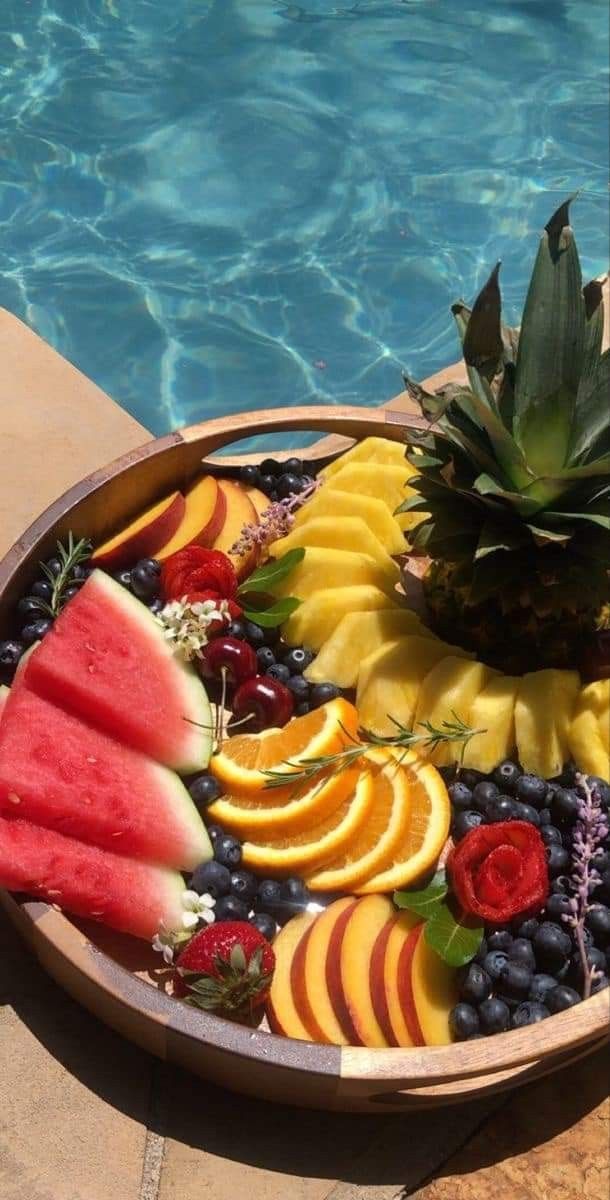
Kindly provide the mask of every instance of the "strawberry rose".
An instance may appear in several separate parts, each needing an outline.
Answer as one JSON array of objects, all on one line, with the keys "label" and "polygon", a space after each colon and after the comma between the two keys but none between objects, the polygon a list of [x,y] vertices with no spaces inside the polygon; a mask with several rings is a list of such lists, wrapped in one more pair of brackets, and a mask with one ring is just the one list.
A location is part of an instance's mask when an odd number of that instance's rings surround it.
[{"label": "strawberry rose", "polygon": [[549,882],[546,849],[538,829],[529,823],[518,821],[507,821],[478,827],[470,831],[452,851],[447,861],[447,869],[456,899],[466,914],[473,915],[489,923],[503,924],[519,916],[525,916],[541,909],[546,901],[549,890]]},{"label": "strawberry rose", "polygon": [[186,600],[190,604],[211,600],[217,603],[223,600],[227,602],[227,610],[232,620],[238,618],[242,611],[237,601],[238,582],[236,573],[230,559],[224,553],[192,544],[173,554],[163,563],[161,575],[161,589],[166,600]]}]

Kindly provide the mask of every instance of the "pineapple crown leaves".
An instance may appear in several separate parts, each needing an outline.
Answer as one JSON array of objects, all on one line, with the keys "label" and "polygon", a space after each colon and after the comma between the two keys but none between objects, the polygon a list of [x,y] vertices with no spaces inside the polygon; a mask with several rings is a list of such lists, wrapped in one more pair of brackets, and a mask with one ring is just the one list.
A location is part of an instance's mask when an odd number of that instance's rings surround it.
[{"label": "pineapple crown leaves", "polygon": [[602,286],[596,279],[583,287],[577,250],[569,219],[569,199],[554,213],[543,232],[527,295],[520,330],[502,324],[498,262],[471,309],[461,300],[451,307],[462,343],[468,384],[450,385],[433,395],[405,377],[406,390],[423,415],[406,428],[406,438],[414,447],[407,456],[419,474],[408,481],[412,494],[399,511],[422,512],[422,521],[410,534],[415,551],[456,563],[471,558],[475,583],[481,566],[501,587],[510,555],[517,570],[538,569],[543,559],[555,573],[557,554],[567,551],[586,567],[610,562],[610,351],[602,352],[603,316]]},{"label": "pineapple crown leaves", "polygon": [[211,1012],[219,1012],[226,1017],[240,1019],[255,1007],[256,1000],[265,993],[271,983],[273,972],[263,970],[263,946],[256,947],[248,961],[242,945],[236,944],[232,948],[228,959],[219,954],[214,957],[214,975],[182,967],[177,968],[189,989],[189,994],[185,999],[187,1003]]}]

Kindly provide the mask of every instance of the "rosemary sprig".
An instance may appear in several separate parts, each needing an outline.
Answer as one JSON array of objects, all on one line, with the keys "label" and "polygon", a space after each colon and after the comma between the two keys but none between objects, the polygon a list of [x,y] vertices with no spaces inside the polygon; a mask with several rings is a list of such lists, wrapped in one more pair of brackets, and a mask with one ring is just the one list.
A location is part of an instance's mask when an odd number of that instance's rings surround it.
[{"label": "rosemary sprig", "polygon": [[358,740],[341,724],[342,730],[351,744],[336,753],[295,760],[285,760],[283,766],[290,768],[289,772],[269,769],[262,773],[268,778],[265,787],[270,789],[286,786],[287,782],[296,786],[308,782],[321,772],[345,769],[375,747],[397,747],[406,751],[417,745],[433,749],[442,743],[461,743],[461,758],[470,739],[487,730],[470,728],[453,710],[451,721],[443,721],[438,728],[429,721],[417,722],[424,732],[418,732],[405,726],[390,716],[390,720],[397,726],[397,734],[386,736],[379,735],[362,728]]},{"label": "rosemary sprig", "polygon": [[50,601],[46,601],[41,598],[39,604],[40,609],[53,619],[58,615],[65,601],[65,592],[72,581],[71,577],[76,566],[80,565],[89,558],[92,550],[92,543],[87,539],[83,538],[76,542],[71,530],[68,535],[67,546],[57,541],[57,556],[61,564],[60,571],[55,575],[46,563],[40,563],[41,570],[52,587],[52,595]]}]

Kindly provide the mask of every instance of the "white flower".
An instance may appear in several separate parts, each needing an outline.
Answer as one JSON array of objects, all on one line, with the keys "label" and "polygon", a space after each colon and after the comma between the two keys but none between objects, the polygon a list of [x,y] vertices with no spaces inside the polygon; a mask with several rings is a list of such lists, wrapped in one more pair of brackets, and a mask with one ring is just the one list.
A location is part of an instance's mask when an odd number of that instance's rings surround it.
[{"label": "white flower", "polygon": [[181,921],[185,930],[194,929],[201,922],[208,924],[214,922],[214,912],[215,900],[207,893],[200,895],[191,890],[185,890],[182,895],[183,916]]},{"label": "white flower", "polygon": [[175,649],[188,661],[202,657],[202,651],[209,641],[208,632],[211,626],[231,621],[227,601],[223,600],[217,603],[212,600],[200,601],[190,604],[185,596],[180,600],[169,601],[154,619],[162,626],[165,638],[173,644]]},{"label": "white flower", "polygon": [[172,965],[174,956],[173,935],[162,930],[154,935],[152,942],[152,946],[153,950],[162,953],[164,961],[167,965]]}]

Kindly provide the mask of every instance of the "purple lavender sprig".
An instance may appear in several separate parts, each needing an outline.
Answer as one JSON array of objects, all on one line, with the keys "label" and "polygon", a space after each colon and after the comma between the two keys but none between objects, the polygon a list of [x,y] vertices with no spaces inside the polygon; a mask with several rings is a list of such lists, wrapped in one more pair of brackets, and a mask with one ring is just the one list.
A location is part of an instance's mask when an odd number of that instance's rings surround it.
[{"label": "purple lavender sprig", "polygon": [[574,895],[569,900],[570,911],[562,917],[573,928],[583,973],[583,998],[587,999],[591,994],[597,975],[596,969],[589,963],[584,935],[586,917],[591,908],[590,896],[602,880],[593,862],[597,850],[601,848],[609,833],[608,819],[602,808],[599,789],[584,775],[578,774],[575,779],[579,792],[579,813],[574,832],[572,848],[572,868],[570,881]]},{"label": "purple lavender sprig", "polygon": [[229,555],[242,556],[254,549],[262,550],[289,533],[293,525],[295,512],[311,497],[320,485],[320,480],[313,480],[299,493],[292,493],[281,501],[270,502],[269,506],[264,510],[256,524],[246,524],[242,529],[238,538],[228,551]]}]

